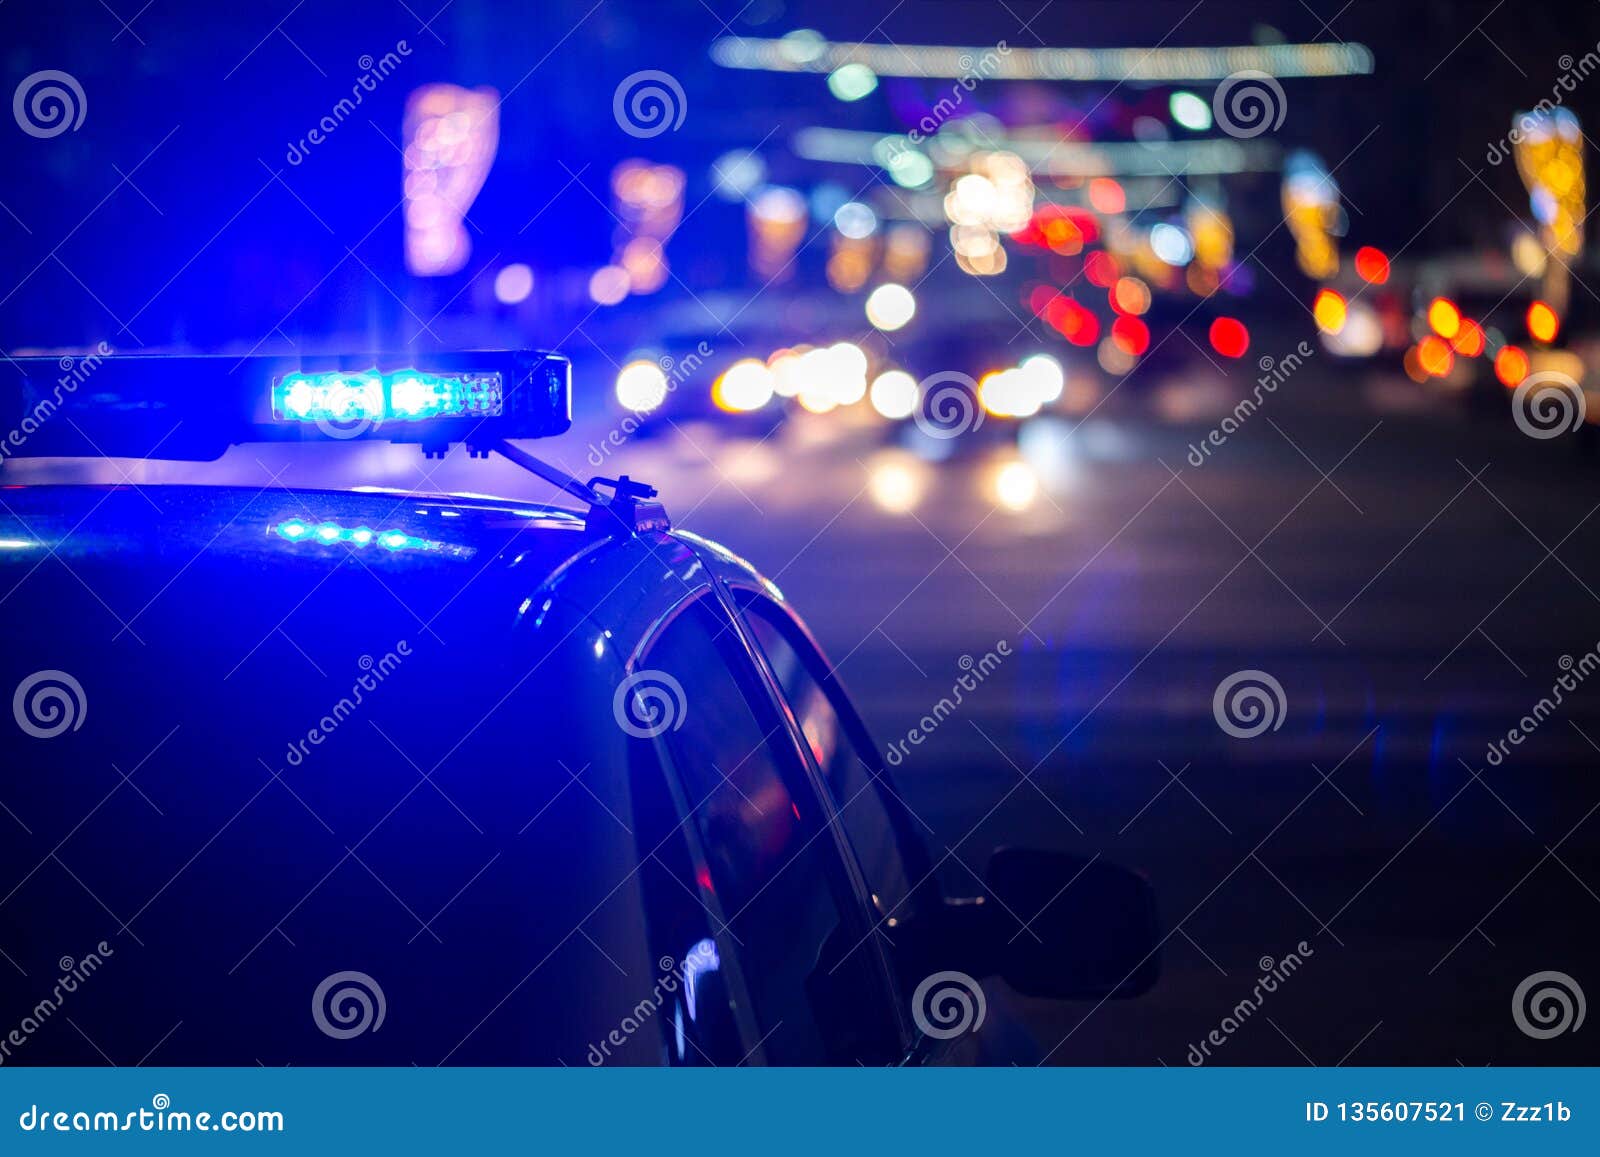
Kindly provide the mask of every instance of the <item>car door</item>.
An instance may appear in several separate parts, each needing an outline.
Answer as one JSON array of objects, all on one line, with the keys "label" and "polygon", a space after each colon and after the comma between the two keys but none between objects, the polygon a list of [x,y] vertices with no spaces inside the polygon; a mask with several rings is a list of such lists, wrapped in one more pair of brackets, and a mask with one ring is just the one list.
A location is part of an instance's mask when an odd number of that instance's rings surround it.
[{"label": "car door", "polygon": [[671,722],[653,735],[690,847],[696,888],[715,917],[714,935],[721,959],[731,962],[730,992],[744,991],[757,1036],[750,1057],[778,1064],[889,1064],[903,1057],[905,1044],[896,999],[855,874],[833,829],[834,809],[814,781],[784,713],[735,622],[718,599],[709,595],[686,602],[654,636],[628,676],[618,705],[636,716],[631,725],[654,730],[664,718],[655,708],[670,704]]},{"label": "car door", "polygon": [[[746,589],[734,592],[740,611],[786,704],[804,748],[831,797],[841,827],[868,891],[873,914],[890,943],[896,929],[924,908],[942,903],[922,836],[934,834],[904,801],[840,681],[803,625],[783,605],[758,592]],[[920,977],[900,977],[903,992],[908,992]]]}]

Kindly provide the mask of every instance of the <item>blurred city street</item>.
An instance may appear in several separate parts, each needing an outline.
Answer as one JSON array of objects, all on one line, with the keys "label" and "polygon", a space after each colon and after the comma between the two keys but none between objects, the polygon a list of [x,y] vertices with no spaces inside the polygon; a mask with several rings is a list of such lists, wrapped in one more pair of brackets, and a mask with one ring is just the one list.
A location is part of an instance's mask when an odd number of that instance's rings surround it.
[{"label": "blurred city street", "polygon": [[[73,0],[74,19],[16,0],[3,7],[19,172],[0,192],[0,355],[63,372],[43,412],[36,380],[3,366],[2,483],[221,484],[253,492],[371,489],[565,503],[623,475],[655,487],[672,523],[753,562],[804,619],[864,715],[949,897],[979,897],[994,848],[1045,847],[1136,869],[1158,896],[1163,979],[1139,1000],[1033,1000],[986,980],[1048,1064],[1594,1064],[1597,1032],[1532,1032],[1512,996],[1543,973],[1600,994],[1600,686],[1600,477],[1600,296],[1584,173],[1600,108],[1600,10],[1453,5],[1003,4],[588,3],[455,0],[427,21],[402,4],[224,14],[181,2],[134,14]],[[515,444],[575,476],[564,496],[517,467],[477,427],[540,405],[473,368],[452,361],[436,399],[418,383],[441,353],[553,350],[571,370],[571,430]],[[220,461],[155,441],[102,449],[73,417],[98,406],[119,422],[193,435],[249,377],[239,367],[265,355],[293,360],[307,405],[293,411],[284,378],[242,400]],[[206,388],[125,398],[93,375],[115,354],[214,355]],[[1289,958],[1307,978],[1256,989]],[[441,413],[451,436],[410,435]]]},{"label": "blurred city street", "polygon": [[[902,735],[953,686],[962,662],[1009,638],[1018,652],[896,772],[954,892],[973,891],[990,847],[1034,843],[1096,852],[1148,871],[1178,932],[1167,944],[1165,983],[1146,1001],[1034,1010],[1056,1062],[1174,1063],[1249,986],[1257,963],[1309,941],[1322,978],[1229,1045],[1228,1063],[1361,1062],[1364,1041],[1389,1063],[1510,1061],[1520,1041],[1509,1024],[1440,1019],[1467,994],[1506,990],[1533,967],[1526,943],[1582,954],[1596,911],[1595,779],[1600,708],[1586,695],[1496,769],[1484,752],[1550,691],[1563,662],[1600,641],[1594,465],[1473,417],[1452,398],[1416,399],[1398,382],[1311,366],[1202,469],[1184,460],[1205,425],[1159,423],[1134,399],[1113,398],[1085,422],[1061,430],[1045,465],[1056,474],[1021,511],[996,502],[992,478],[1016,453],[997,448],[940,470],[914,509],[890,514],[873,498],[873,473],[897,462],[868,431],[858,438],[775,446],[684,428],[626,463],[670,493],[688,528],[736,543],[803,608],[883,743]],[[1236,669],[1266,670],[1282,683],[1288,708],[1280,729],[1250,741],[1229,738],[1213,718],[1212,688]],[[1231,395],[1203,363],[1157,390],[1218,400]],[[842,576],[872,574],[863,591]]]}]

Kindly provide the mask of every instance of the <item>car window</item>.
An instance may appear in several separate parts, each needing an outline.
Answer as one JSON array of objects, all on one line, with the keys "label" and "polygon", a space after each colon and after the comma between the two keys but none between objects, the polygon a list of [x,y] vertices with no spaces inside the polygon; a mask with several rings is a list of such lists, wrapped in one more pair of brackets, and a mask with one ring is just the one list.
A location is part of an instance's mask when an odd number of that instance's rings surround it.
[{"label": "car window", "polygon": [[644,903],[652,958],[658,969],[655,1004],[662,1006],[654,1018],[662,1036],[662,1056],[668,1063],[690,1067],[738,1064],[750,1048],[741,1038],[734,995],[721,957],[728,944],[719,945],[715,934],[721,924],[713,902],[698,885],[690,841],[659,766],[654,759],[634,760],[630,777],[639,859],[638,880]]},{"label": "car window", "polygon": [[681,692],[677,716],[661,736],[681,783],[706,864],[702,886],[710,889],[726,922],[717,939],[738,957],[767,1059],[775,1063],[876,1063],[894,1059],[900,1044],[890,984],[828,823],[825,807],[812,789],[782,716],[762,693],[753,667],[724,619],[701,600],[669,624],[633,677],[642,691],[647,676]]},{"label": "car window", "polygon": [[905,902],[915,881],[910,880],[900,838],[885,795],[888,785],[879,781],[880,766],[874,752],[864,751],[851,736],[832,697],[819,680],[828,677],[824,661],[783,610],[763,599],[752,599],[745,607],[746,617],[769,662],[830,792],[879,916],[896,921],[908,915]]}]

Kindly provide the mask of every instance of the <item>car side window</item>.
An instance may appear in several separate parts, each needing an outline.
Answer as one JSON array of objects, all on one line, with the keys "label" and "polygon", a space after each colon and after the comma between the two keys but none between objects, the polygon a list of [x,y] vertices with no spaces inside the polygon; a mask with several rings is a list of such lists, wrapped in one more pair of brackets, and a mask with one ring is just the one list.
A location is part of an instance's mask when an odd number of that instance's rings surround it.
[{"label": "car side window", "polygon": [[757,671],[725,619],[700,599],[664,629],[635,678],[669,676],[681,688],[681,710],[659,737],[677,771],[706,865],[700,884],[711,892],[725,925],[717,930],[718,943],[737,956],[767,1060],[783,1064],[880,1063],[898,1058],[900,1039],[892,988],[878,955],[823,806],[791,741],[785,721],[761,688]]},{"label": "car side window", "polygon": [[905,902],[917,881],[910,878],[904,854],[904,838],[892,816],[875,752],[863,751],[842,720],[840,710],[823,681],[831,683],[824,660],[783,609],[762,598],[748,599],[744,615],[768,660],[830,792],[879,916],[893,922],[909,915]]}]

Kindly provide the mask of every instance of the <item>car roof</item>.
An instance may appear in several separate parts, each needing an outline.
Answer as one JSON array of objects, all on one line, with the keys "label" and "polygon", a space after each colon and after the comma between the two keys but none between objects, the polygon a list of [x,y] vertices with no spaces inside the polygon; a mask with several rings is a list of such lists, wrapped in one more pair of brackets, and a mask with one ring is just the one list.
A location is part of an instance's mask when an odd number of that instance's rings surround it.
[{"label": "car roof", "polygon": [[[53,557],[70,569],[92,560],[95,566],[148,571],[161,582],[204,558],[213,577],[237,573],[264,577],[276,571],[328,571],[354,559],[363,571],[435,580],[453,589],[491,571],[512,572],[521,590],[551,584],[577,560],[607,543],[607,532],[589,527],[582,512],[544,503],[477,495],[414,492],[373,488],[346,490],[129,483],[121,485],[70,484],[0,485],[0,572],[5,590],[21,584],[47,558]],[[781,601],[783,595],[745,559],[718,543],[685,531],[672,531],[679,549],[691,552],[701,573],[762,590]],[[632,571],[631,587],[668,577],[656,568]],[[388,533],[405,537],[394,550],[381,544]],[[340,536],[323,542],[316,531],[331,525]],[[363,543],[352,541],[358,531],[371,531]]]},{"label": "car roof", "polygon": [[33,549],[47,550],[65,558],[111,551],[145,554],[206,551],[268,559],[334,555],[315,535],[297,543],[276,531],[287,524],[401,532],[418,543],[405,550],[368,549],[364,557],[405,565],[446,565],[478,558],[480,564],[514,540],[519,550],[550,555],[552,569],[575,549],[584,524],[581,514],[544,504],[444,494],[423,495],[374,489],[362,491],[181,485],[126,485],[40,485],[0,486],[0,536],[6,556],[26,558]]}]

